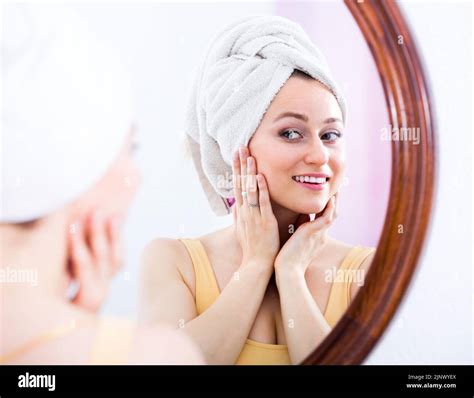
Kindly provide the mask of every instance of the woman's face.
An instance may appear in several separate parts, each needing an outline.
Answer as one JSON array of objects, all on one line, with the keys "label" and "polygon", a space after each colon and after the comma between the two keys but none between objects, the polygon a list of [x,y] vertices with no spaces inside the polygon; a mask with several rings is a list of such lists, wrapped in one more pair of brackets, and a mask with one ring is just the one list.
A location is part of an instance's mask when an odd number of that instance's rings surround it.
[{"label": "woman's face", "polygon": [[[300,214],[318,213],[324,209],[330,197],[337,192],[342,182],[345,165],[342,113],[334,96],[327,88],[317,81],[303,75],[296,74],[289,79],[279,92],[271,104],[249,144],[250,154],[256,158],[258,172],[264,175],[268,184],[272,203]],[[316,174],[321,174],[327,177],[322,180],[315,180]],[[310,180],[303,183],[305,177]]]}]

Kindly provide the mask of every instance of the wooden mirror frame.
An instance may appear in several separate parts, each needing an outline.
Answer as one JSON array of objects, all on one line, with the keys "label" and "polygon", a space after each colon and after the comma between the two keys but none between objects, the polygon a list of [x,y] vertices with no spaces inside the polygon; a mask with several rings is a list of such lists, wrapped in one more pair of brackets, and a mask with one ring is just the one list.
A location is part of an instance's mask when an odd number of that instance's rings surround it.
[{"label": "wooden mirror frame", "polygon": [[[421,254],[428,229],[433,202],[436,166],[435,161],[436,148],[434,118],[427,83],[413,37],[399,8],[394,0],[344,0],[363,34],[374,58],[383,85],[390,122],[393,127],[420,127],[420,143],[416,145],[409,141],[392,141],[392,167],[390,193],[384,227],[377,246],[377,250],[363,288],[359,292],[344,315],[324,341],[301,364],[361,364],[379,339],[394,315],[406,291]],[[400,224],[404,233],[398,233]]]}]

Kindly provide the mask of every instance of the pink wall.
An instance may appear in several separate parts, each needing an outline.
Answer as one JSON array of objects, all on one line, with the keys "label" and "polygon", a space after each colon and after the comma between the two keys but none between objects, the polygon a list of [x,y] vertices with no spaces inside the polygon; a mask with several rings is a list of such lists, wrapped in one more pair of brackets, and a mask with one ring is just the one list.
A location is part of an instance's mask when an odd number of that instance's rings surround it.
[{"label": "pink wall", "polygon": [[276,1],[274,14],[283,16],[299,23],[326,56],[335,78],[345,93],[348,111],[347,126],[345,131],[347,158],[347,185],[342,186],[338,209],[338,217],[330,231],[330,236],[348,243],[376,247],[383,226],[389,193],[391,162],[390,142],[381,140],[381,129],[389,126],[383,90],[376,67],[369,49],[350,12],[342,2],[294,2]]}]

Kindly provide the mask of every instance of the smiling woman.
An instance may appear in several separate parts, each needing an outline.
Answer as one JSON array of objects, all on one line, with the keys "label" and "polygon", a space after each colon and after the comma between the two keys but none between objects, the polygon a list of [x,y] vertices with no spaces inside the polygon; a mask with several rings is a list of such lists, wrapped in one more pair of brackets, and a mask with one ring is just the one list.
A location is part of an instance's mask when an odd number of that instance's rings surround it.
[{"label": "smiling woman", "polygon": [[322,211],[331,196],[335,195],[342,183],[346,164],[343,132],[342,112],[333,94],[323,85],[314,79],[300,72],[295,72],[287,81],[271,104],[249,144],[249,150],[258,161],[260,171],[267,179],[274,212],[279,212],[279,208],[290,209],[297,214],[316,214]]},{"label": "smiling woman", "polygon": [[[188,110],[187,125],[188,141],[197,171],[212,208],[219,216],[233,211],[234,225],[195,239],[157,239],[150,243],[143,254],[143,284],[142,319],[149,324],[164,321],[183,329],[199,346],[207,362],[213,364],[299,364],[323,340],[347,308],[360,285],[349,277],[332,277],[341,273],[349,276],[357,272],[363,275],[370,265],[375,249],[367,247],[352,246],[329,237],[327,233],[336,216],[338,192],[343,180],[346,161],[343,131],[346,113],[344,96],[334,81],[324,58],[299,25],[280,17],[255,17],[239,21],[223,31],[211,45],[196,81]],[[167,307],[158,304],[166,301]]]}]

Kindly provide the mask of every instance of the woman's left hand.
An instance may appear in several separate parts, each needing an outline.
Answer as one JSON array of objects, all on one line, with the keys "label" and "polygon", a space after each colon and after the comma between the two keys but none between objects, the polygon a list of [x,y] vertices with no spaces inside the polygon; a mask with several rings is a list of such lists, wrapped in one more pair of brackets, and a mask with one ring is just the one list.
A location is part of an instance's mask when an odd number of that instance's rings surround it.
[{"label": "woman's left hand", "polygon": [[336,209],[338,192],[328,202],[323,212],[316,215],[316,220],[305,222],[298,227],[294,233],[281,249],[275,261],[275,272],[278,274],[290,272],[304,276],[309,265],[320,253],[327,241],[327,230],[336,217]]}]

